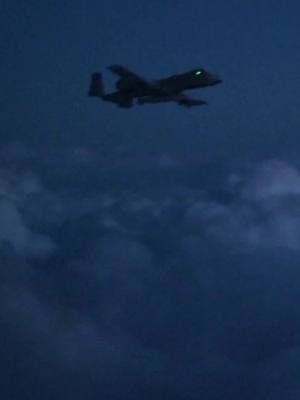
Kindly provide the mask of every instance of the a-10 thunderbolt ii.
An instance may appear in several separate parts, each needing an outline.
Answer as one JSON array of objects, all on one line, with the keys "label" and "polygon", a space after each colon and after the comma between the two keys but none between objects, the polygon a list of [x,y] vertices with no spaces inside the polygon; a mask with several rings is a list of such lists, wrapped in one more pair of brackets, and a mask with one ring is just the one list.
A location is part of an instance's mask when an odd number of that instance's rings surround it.
[{"label": "a-10 thunderbolt ii", "polygon": [[89,96],[97,97],[103,100],[115,103],[118,107],[129,108],[133,106],[135,99],[137,100],[137,104],[141,105],[149,103],[174,102],[182,106],[190,107],[208,104],[204,101],[191,98],[184,94],[183,91],[193,89],[216,85],[222,82],[220,78],[208,72],[204,68],[195,69],[185,73],[171,76],[163,79],[153,80],[147,80],[124,67],[120,65],[112,65],[107,68],[119,77],[116,83],[116,87],[117,91],[110,93],[105,93],[102,80],[102,74],[97,72],[92,74],[89,90]]}]

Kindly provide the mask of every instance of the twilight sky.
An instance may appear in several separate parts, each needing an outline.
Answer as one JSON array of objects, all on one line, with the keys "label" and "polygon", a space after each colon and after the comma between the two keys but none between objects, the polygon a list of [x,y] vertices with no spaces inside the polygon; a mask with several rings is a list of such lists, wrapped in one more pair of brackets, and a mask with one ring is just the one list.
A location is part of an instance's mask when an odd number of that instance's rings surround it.
[{"label": "twilight sky", "polygon": [[[116,400],[200,400],[300,400],[300,205],[299,119],[300,99],[299,2],[295,0],[159,1],[27,1],[3,0],[0,7],[1,95],[0,184],[0,397],[9,400],[95,399]],[[87,97],[90,72],[103,71],[107,91],[113,89],[114,77],[104,68],[113,63],[123,64],[152,80],[202,66],[223,78],[223,84],[191,94],[209,102],[207,107],[187,109],[171,104],[147,105],[126,110]]]}]

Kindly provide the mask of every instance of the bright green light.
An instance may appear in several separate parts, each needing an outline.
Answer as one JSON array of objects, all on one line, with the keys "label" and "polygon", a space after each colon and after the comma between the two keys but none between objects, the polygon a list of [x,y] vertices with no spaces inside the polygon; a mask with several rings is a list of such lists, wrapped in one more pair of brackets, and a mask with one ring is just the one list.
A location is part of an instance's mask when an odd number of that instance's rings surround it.
[{"label": "bright green light", "polygon": [[195,75],[199,75],[202,74],[203,71],[199,70],[195,73]]}]

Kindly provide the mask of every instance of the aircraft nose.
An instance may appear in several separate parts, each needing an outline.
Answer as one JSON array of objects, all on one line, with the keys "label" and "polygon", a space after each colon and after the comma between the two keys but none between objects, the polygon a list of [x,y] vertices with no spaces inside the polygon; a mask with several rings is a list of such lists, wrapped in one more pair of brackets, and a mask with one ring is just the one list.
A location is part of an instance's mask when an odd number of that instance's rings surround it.
[{"label": "aircraft nose", "polygon": [[211,74],[209,77],[209,79],[212,83],[213,84],[218,84],[223,82],[223,81],[219,76]]}]

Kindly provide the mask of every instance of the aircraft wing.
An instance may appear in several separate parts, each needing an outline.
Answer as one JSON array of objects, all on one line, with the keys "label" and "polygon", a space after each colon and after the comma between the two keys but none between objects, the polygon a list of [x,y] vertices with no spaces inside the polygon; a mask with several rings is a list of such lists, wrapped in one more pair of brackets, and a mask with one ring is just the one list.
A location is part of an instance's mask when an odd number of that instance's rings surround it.
[{"label": "aircraft wing", "polygon": [[152,103],[173,102],[175,102],[180,105],[188,107],[195,106],[197,106],[207,104],[206,102],[201,100],[195,99],[189,97],[184,94],[178,94],[174,95],[164,95],[146,96],[138,97],[138,104],[143,105],[141,104]]},{"label": "aircraft wing", "polygon": [[174,97],[174,100],[180,105],[188,107],[195,106],[205,105],[208,103],[206,102],[198,99],[194,99],[187,96],[183,94],[181,94]]},{"label": "aircraft wing", "polygon": [[107,68],[111,71],[122,78],[128,78],[133,81],[136,81],[137,83],[141,83],[145,85],[149,85],[149,82],[148,82],[143,78],[126,68],[120,65],[112,65]]}]

